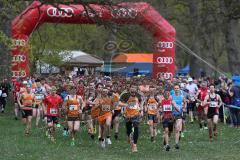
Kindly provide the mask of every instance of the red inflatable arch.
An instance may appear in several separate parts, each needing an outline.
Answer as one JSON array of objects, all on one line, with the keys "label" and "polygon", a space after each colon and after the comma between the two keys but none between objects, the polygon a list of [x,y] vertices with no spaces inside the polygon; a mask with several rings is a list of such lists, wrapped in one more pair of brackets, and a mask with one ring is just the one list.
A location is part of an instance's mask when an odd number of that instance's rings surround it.
[{"label": "red inflatable arch", "polygon": [[95,24],[97,20],[119,24],[132,24],[141,25],[151,33],[154,38],[154,43],[153,70],[153,78],[156,78],[162,74],[165,78],[170,78],[174,75],[175,67],[175,38],[176,34],[175,30],[153,7],[146,3],[121,3],[116,6],[112,6],[93,4],[88,5],[90,9],[86,11],[86,7],[79,5],[68,5],[58,4],[57,6],[41,4],[39,1],[34,1],[28,8],[12,21],[12,37],[15,43],[14,47],[12,50],[12,67],[13,79],[20,77],[26,77],[30,75],[29,66],[29,50],[28,43],[31,33],[38,27],[44,23],[60,23],[83,24]]}]

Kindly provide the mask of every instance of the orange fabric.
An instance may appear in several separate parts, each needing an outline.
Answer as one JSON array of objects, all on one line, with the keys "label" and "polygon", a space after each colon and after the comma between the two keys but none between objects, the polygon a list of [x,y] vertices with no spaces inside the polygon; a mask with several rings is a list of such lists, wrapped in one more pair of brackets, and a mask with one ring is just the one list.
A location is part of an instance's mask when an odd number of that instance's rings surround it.
[{"label": "orange fabric", "polygon": [[113,104],[112,98],[110,97],[104,97],[103,99],[102,97],[100,109],[101,109],[100,115],[103,115],[109,112],[111,112]]},{"label": "orange fabric", "polygon": [[37,88],[37,84],[36,83],[32,83],[32,89],[36,89]]},{"label": "orange fabric", "polygon": [[113,97],[113,101],[114,109],[117,110],[121,110],[121,107],[118,105],[119,101],[119,94],[118,93],[114,93]]},{"label": "orange fabric", "polygon": [[139,99],[138,101],[137,97],[130,97],[127,103],[128,103],[128,106],[126,107],[125,116],[128,118],[135,117],[133,116],[138,116],[139,114]]},{"label": "orange fabric", "polygon": [[137,63],[135,62],[144,63],[152,63],[153,61],[153,54],[139,53],[131,53],[127,54],[120,54],[114,57],[112,61],[116,63]]},{"label": "orange fabric", "polygon": [[147,103],[148,111],[147,110],[148,114],[154,115],[157,115],[157,100],[156,102],[155,98],[151,97],[153,98],[149,98]]},{"label": "orange fabric", "polygon": [[67,116],[70,117],[79,117],[80,103],[78,98],[76,95],[74,98],[70,98],[68,95],[67,106]]},{"label": "orange fabric", "polygon": [[25,93],[27,92],[23,93],[22,100],[23,105],[26,107],[33,107],[34,97],[34,95],[33,94]]},{"label": "orange fabric", "polygon": [[96,107],[92,107],[91,113],[91,117],[94,119],[98,117],[100,112],[100,108]]},{"label": "orange fabric", "polygon": [[105,124],[107,119],[112,116],[112,113],[110,112],[108,112],[98,117],[98,120],[100,125],[104,125]]}]

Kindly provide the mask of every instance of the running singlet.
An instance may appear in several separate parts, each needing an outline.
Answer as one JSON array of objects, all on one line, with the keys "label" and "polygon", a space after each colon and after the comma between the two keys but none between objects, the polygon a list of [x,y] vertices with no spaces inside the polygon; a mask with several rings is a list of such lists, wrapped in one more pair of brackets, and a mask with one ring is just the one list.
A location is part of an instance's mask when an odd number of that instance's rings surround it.
[{"label": "running singlet", "polygon": [[208,110],[208,112],[218,112],[218,101],[216,93],[215,96],[212,98],[209,93],[209,98],[208,102],[210,102]]},{"label": "running singlet", "polygon": [[14,85],[13,95],[15,100],[17,99],[17,96],[20,90],[21,86],[21,84],[17,82],[15,82]]},{"label": "running singlet", "polygon": [[23,106],[29,108],[29,110],[33,107],[34,99],[34,95],[32,94],[26,93],[26,92],[22,94],[22,102]]},{"label": "running singlet", "polygon": [[156,109],[158,109],[157,105],[158,107],[158,104],[155,98],[154,97],[150,97],[147,101],[147,113],[151,115],[157,115],[158,110]]},{"label": "running singlet", "polygon": [[67,116],[70,117],[79,117],[80,103],[79,98],[76,94],[74,97],[72,97],[68,95],[67,98]]},{"label": "running singlet", "polygon": [[112,111],[113,101],[112,102],[112,97],[105,97],[101,99],[100,114],[100,116],[110,112]]},{"label": "running singlet", "polygon": [[42,88],[36,88],[34,94],[35,94],[35,98],[36,104],[41,104],[44,98],[44,94]]},{"label": "running singlet", "polygon": [[49,95],[44,99],[44,103],[47,108],[47,116],[58,116],[58,112],[59,106],[62,102],[62,100],[60,96],[56,95]]},{"label": "running singlet", "polygon": [[78,86],[77,89],[77,95],[78,95],[82,97],[84,97],[84,90],[85,90],[84,86]]},{"label": "running singlet", "polygon": [[[206,88],[207,89],[200,88],[199,91],[200,91],[198,96],[198,100],[199,99],[203,102],[205,98],[208,93],[208,89]],[[201,103],[201,105],[202,105],[202,104]]]},{"label": "running singlet", "polygon": [[163,116],[164,119],[168,119],[172,118],[173,107],[172,104],[172,100],[167,100],[163,99],[161,103]]},{"label": "running singlet", "polygon": [[127,104],[128,104],[126,108],[125,115],[127,118],[132,118],[130,117],[138,116],[139,114],[140,107],[139,105],[139,101],[137,97],[134,97],[130,96],[127,102]]},{"label": "running singlet", "polygon": [[182,95],[176,96],[175,94],[173,95],[172,96],[172,100],[176,102],[177,107],[179,110],[180,111],[176,111],[174,108],[173,112],[173,115],[178,116],[178,115],[182,115],[183,109],[183,96]]}]

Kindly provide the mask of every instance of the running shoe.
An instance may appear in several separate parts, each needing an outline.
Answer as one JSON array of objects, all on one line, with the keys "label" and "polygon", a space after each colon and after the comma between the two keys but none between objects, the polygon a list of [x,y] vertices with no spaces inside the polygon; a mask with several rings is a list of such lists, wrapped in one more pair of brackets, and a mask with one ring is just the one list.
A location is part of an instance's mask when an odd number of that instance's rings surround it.
[{"label": "running shoe", "polygon": [[180,149],[179,145],[177,144],[175,144],[175,149],[178,149],[176,150]]},{"label": "running shoe", "polygon": [[108,138],[107,137],[106,142],[109,146],[110,145],[112,144],[111,140],[112,139]]},{"label": "running shoe", "polygon": [[181,132],[181,138],[184,138],[185,137],[184,132]]},{"label": "running shoe", "polygon": [[170,151],[170,146],[168,145],[166,145],[166,151]]},{"label": "running shoe", "polygon": [[70,143],[71,146],[75,146],[75,140],[73,138],[71,141],[71,145]]}]

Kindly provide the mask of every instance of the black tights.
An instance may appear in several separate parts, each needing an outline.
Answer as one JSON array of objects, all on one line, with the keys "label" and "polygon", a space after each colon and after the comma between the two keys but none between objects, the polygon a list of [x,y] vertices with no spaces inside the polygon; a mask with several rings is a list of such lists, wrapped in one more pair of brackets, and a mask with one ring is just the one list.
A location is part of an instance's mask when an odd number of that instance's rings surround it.
[{"label": "black tights", "polygon": [[[133,140],[134,144],[137,144],[139,133],[139,127],[137,126],[138,127],[134,127]],[[129,122],[126,122],[127,136],[129,137],[132,132],[132,129],[133,125],[131,121],[127,121]]]}]

